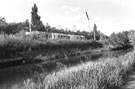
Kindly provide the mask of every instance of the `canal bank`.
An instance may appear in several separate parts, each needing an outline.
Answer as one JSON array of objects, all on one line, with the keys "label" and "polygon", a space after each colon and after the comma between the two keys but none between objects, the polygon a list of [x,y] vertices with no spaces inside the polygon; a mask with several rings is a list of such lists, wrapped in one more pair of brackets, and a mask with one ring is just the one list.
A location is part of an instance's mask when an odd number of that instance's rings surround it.
[{"label": "canal bank", "polygon": [[81,63],[91,61],[91,62],[98,61],[99,57],[100,58],[117,57],[121,55],[123,55],[131,50],[119,50],[115,51],[105,50],[92,50],[94,51],[88,50],[84,50],[86,51],[81,51],[81,54],[78,54],[67,57],[55,59],[51,59],[51,61],[47,61],[39,63],[28,64],[15,66],[14,67],[6,68],[0,70],[0,82],[1,86],[6,85],[10,87],[11,86],[14,84],[19,84],[21,87],[21,85],[25,79],[34,77],[34,72],[38,72],[39,74],[42,73],[47,72],[45,73],[50,73],[56,71],[54,72],[61,70],[61,69],[77,65]]}]

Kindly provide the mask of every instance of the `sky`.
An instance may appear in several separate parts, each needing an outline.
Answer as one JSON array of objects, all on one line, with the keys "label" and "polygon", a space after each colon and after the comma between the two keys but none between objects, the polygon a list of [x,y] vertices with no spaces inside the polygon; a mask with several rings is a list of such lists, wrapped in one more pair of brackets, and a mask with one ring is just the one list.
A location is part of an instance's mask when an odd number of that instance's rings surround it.
[{"label": "sky", "polygon": [[[0,16],[5,17],[6,21],[9,22],[23,22],[27,19],[31,19],[31,9],[33,6],[35,2],[38,8],[38,13],[41,17],[41,19],[44,24],[48,23],[52,26],[55,26],[57,29],[58,27],[58,26],[65,29],[67,28],[71,30],[78,31],[76,30],[85,31],[91,31],[94,23],[97,25],[97,30],[99,30],[103,33],[107,35],[109,35],[113,32],[121,32],[126,30],[135,29],[135,0],[1,0],[0,7]],[[86,11],[87,11],[90,19],[90,24],[88,22],[85,12]],[[90,29],[89,26],[89,24],[90,25]]]}]

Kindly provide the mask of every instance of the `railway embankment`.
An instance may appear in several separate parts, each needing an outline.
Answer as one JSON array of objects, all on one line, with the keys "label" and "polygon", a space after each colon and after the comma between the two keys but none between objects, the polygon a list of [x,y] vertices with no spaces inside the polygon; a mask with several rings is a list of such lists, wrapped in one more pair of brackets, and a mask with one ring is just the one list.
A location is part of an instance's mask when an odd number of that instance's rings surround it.
[{"label": "railway embankment", "polygon": [[83,50],[88,50],[92,51],[93,49],[102,48],[103,46],[103,44],[99,42],[95,41],[74,41],[56,40],[50,40],[42,41],[25,38],[23,39],[11,38],[4,38],[0,40],[0,63],[8,63],[12,62],[14,64],[13,62],[20,63],[25,63],[23,64],[37,62],[56,59],[64,58],[73,56],[77,55],[81,55]]}]

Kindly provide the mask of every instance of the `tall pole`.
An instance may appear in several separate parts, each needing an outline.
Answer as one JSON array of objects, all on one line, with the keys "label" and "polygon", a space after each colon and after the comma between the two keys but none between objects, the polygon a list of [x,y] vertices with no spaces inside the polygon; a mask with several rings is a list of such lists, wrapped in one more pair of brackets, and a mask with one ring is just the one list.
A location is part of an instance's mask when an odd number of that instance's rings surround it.
[{"label": "tall pole", "polygon": [[96,40],[95,31],[97,31],[97,26],[94,22],[93,33],[94,31],[94,40]]},{"label": "tall pole", "polygon": [[90,31],[90,21],[87,11],[85,12],[86,14],[86,16],[88,20],[88,27]]},{"label": "tall pole", "polygon": [[31,34],[31,24],[29,20],[29,31]]}]

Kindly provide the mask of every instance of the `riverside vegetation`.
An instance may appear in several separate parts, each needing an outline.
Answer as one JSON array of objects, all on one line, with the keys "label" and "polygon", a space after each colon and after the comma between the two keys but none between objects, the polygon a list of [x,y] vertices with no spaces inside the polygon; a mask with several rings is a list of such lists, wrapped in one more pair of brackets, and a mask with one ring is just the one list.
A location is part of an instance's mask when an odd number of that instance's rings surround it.
[{"label": "riverside vegetation", "polygon": [[[90,61],[92,57],[86,56],[86,54],[91,54],[95,49],[98,56],[98,52],[103,50],[97,50],[98,48],[102,48],[104,50],[110,48],[115,48],[117,51],[117,48],[123,49],[130,45],[135,45],[135,31],[133,30],[116,33],[112,33],[109,37],[105,35],[100,31],[99,32],[95,23],[94,26],[93,31],[89,32],[83,31],[78,30],[77,32],[72,31],[68,29],[57,29],[56,27],[52,27],[48,24],[44,25],[38,13],[38,9],[35,3],[32,8],[31,17],[31,30],[36,31],[56,33],[70,34],[79,35],[83,35],[89,41],[76,41],[54,40],[47,40],[43,38],[39,39],[35,36],[28,38],[24,33],[29,30],[29,20],[19,23],[7,23],[4,17],[0,17],[0,69],[0,80],[6,80],[6,77],[10,77],[4,74],[3,71],[8,75],[10,75],[11,81],[7,81],[11,83],[13,75],[17,73],[24,75],[26,71],[30,72],[32,77],[33,71],[36,68],[42,71],[43,71],[40,75],[39,72],[35,72],[35,76],[32,78],[25,79],[23,85],[21,89],[117,89],[124,88],[126,81],[130,74],[130,72],[134,71],[135,57],[135,51],[130,52],[124,55],[118,57],[106,58],[101,58],[95,61]],[[57,66],[63,69],[55,69],[49,73],[45,72],[45,68],[48,68],[49,71],[53,66]],[[5,86],[0,87],[2,89],[10,89],[12,88],[5,85]],[[95,32],[95,37],[97,41],[90,41],[94,36]],[[19,89],[19,87],[15,88],[15,85],[12,89]],[[4,81],[0,81],[0,83]],[[92,58],[94,59],[95,60],[96,58]]]},{"label": "riverside vegetation", "polygon": [[133,51],[117,58],[108,58],[103,60],[102,58],[101,60],[94,62],[89,62],[80,64],[80,65],[64,69],[57,72],[52,73],[45,76],[41,75],[33,81],[29,79],[25,81],[25,83],[26,89],[120,89],[121,87],[126,81],[130,72],[133,71],[135,62],[135,52]]},{"label": "riverside vegetation", "polygon": [[[66,62],[66,64],[69,62],[79,62],[78,66],[74,66],[64,67],[64,69],[57,71],[53,71],[53,73],[47,73],[45,72],[41,74],[36,73],[35,77],[24,81],[24,84],[23,89],[112,89],[113,86],[114,88],[119,87],[123,84],[124,80],[128,74],[128,72],[132,70],[134,62],[134,52],[132,52],[125,55],[121,56],[117,58],[108,58],[106,59],[102,58],[98,61],[96,61],[84,63],[85,60],[91,60],[91,58],[87,58],[83,57],[75,59],[75,58],[70,59],[66,60],[58,60],[61,62]],[[84,50],[89,50],[103,47],[104,44],[108,45],[107,42],[86,41],[74,41],[76,42],[70,41],[66,41],[50,40],[42,41],[29,38],[12,38],[7,36],[6,38],[4,37],[2,38],[0,46],[1,51],[1,62],[8,61],[12,61],[17,57],[21,57],[26,61],[26,65],[28,62],[33,63],[33,60],[40,60],[46,62],[50,66],[54,63],[48,62],[54,60],[54,61],[58,61],[55,59],[59,59],[62,54],[66,54],[68,56],[67,57],[75,55],[82,54],[83,49]],[[32,64],[30,67],[33,69]],[[6,54],[10,54],[8,55],[5,57]],[[82,60],[82,62],[78,61]]]},{"label": "riverside vegetation", "polygon": [[[32,62],[37,59],[41,60],[38,58],[42,56],[46,57],[50,57],[59,58],[61,56],[75,55],[76,54],[80,52],[78,51],[82,51],[88,49],[92,49],[99,48],[103,47],[103,44],[101,42],[91,41],[70,41],[48,40],[44,41],[36,40],[31,38],[25,37],[27,38],[15,38],[7,36],[8,37],[1,37],[0,44],[0,63],[3,62],[13,61],[17,59],[15,58],[23,58],[20,60],[25,60],[27,62]],[[50,59],[52,58],[47,58]]]}]

